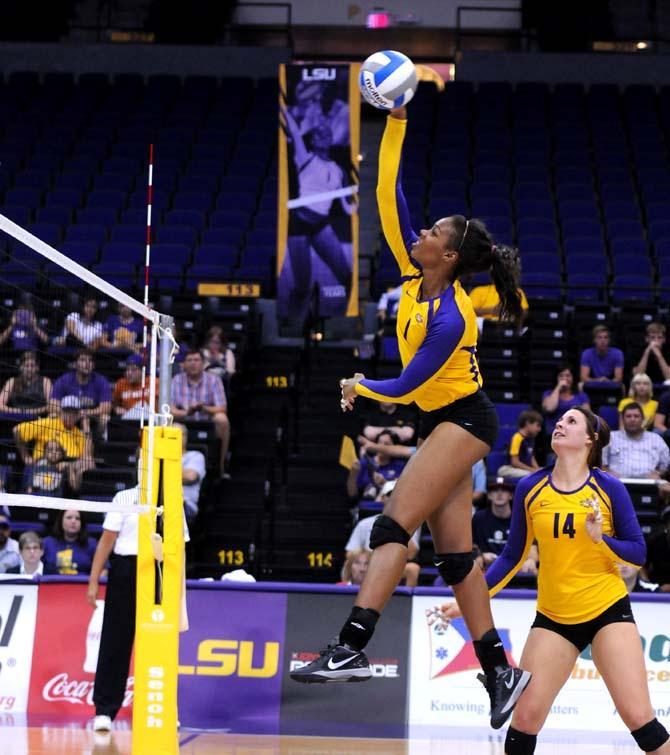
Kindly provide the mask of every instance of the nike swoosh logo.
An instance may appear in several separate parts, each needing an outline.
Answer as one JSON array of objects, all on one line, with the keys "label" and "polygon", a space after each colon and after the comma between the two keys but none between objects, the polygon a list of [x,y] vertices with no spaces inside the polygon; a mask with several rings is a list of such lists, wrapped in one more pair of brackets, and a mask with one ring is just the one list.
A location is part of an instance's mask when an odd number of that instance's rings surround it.
[{"label": "nike swoosh logo", "polygon": [[441,561],[439,562],[435,562],[435,566],[438,567],[440,567],[445,562]]},{"label": "nike swoosh logo", "polygon": [[509,684],[508,681],[506,681],[504,683],[507,689],[511,689],[514,683],[514,677],[513,674],[509,681]]},{"label": "nike swoosh logo", "polygon": [[551,505],[551,502],[546,502],[544,503],[540,503],[540,507],[545,507]]},{"label": "nike swoosh logo", "polygon": [[332,670],[335,670],[341,667],[358,656],[359,654],[349,657],[342,661],[338,662],[333,662],[332,657],[328,662],[327,667]]},{"label": "nike swoosh logo", "polygon": [[632,617],[632,614],[625,614],[621,616],[623,617],[621,618],[628,618]]}]

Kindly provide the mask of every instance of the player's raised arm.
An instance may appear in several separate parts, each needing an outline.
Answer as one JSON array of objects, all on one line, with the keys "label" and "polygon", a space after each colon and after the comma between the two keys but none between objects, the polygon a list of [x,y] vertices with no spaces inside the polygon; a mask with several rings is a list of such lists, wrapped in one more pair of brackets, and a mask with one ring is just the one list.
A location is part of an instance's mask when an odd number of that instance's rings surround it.
[{"label": "player's raised arm", "polygon": [[379,152],[378,184],[376,193],[381,223],[385,238],[398,263],[402,274],[415,275],[420,269],[419,265],[411,259],[410,252],[411,245],[418,237],[411,228],[409,212],[401,184],[401,153],[407,125],[406,108],[393,109],[388,117]]}]

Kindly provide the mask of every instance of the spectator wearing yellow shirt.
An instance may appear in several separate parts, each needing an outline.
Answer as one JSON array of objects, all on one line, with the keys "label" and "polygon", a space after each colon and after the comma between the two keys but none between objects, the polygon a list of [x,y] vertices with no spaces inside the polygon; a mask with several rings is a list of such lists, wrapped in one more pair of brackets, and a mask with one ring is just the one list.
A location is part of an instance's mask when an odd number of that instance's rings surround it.
[{"label": "spectator wearing yellow shirt", "polygon": [[[500,304],[500,299],[496,290],[495,286],[492,282],[491,284],[478,286],[472,289],[469,295],[475,311],[476,316],[488,320],[497,322],[499,320]],[[520,295],[522,312],[519,319],[518,324],[519,329],[523,328],[527,315],[529,307],[528,301],[525,294],[520,287],[518,291]]]},{"label": "spectator wearing yellow shirt", "polygon": [[[79,398],[75,396],[65,396],[60,405],[60,415],[20,423],[14,427],[14,435],[18,450],[24,465],[30,466],[44,456],[47,443],[54,440],[63,448],[65,455],[65,462],[71,469],[67,476],[70,481],[70,486],[74,493],[80,488],[83,472],[95,467],[89,417],[85,415],[81,417],[81,430],[77,426],[81,415]],[[32,444],[32,452],[28,446]]]},{"label": "spectator wearing yellow shirt", "polygon": [[658,402],[652,398],[653,392],[653,385],[650,377],[644,373],[638,373],[632,378],[629,391],[629,397],[621,400],[618,405],[619,419],[619,430],[624,430],[622,416],[624,408],[632,403],[637,403],[642,408],[644,419],[643,426],[645,430],[649,430],[653,428],[655,415],[658,409]]}]

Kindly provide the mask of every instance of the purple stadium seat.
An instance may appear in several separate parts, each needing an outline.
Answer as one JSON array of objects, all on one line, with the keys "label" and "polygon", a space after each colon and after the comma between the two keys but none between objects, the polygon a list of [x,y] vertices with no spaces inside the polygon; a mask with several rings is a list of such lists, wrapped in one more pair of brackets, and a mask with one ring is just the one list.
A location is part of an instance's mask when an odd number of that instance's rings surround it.
[{"label": "purple stadium seat", "polygon": [[144,244],[133,243],[112,241],[104,245],[102,252],[102,262],[107,265],[127,265],[133,267],[140,264],[144,265],[145,259],[145,249]]},{"label": "purple stadium seat", "polygon": [[611,295],[613,302],[620,302],[630,300],[635,300],[649,302],[653,301],[654,297],[653,283],[650,275],[632,274],[628,275],[621,275],[614,278],[611,290]]},{"label": "purple stadium seat", "polygon": [[603,272],[591,272],[585,273],[579,272],[573,275],[568,274],[568,281],[566,289],[566,296],[569,301],[574,302],[579,300],[591,302],[605,302],[607,299],[607,275]]},{"label": "purple stadium seat", "polygon": [[78,224],[90,224],[108,226],[114,225],[118,219],[118,214],[116,210],[107,208],[88,207],[77,211],[76,216]]},{"label": "purple stadium seat", "polygon": [[192,249],[196,241],[197,235],[197,229],[190,226],[179,226],[163,225],[158,229],[157,236],[157,242],[161,244],[176,244]]},{"label": "purple stadium seat", "polygon": [[126,192],[122,191],[106,190],[93,191],[88,194],[87,207],[93,207],[113,209],[119,211],[126,203]]},{"label": "purple stadium seat", "polygon": [[48,206],[37,210],[36,220],[41,223],[52,223],[61,226],[65,226],[71,224],[72,220],[72,211],[66,207],[58,206]]},{"label": "purple stadium seat", "polygon": [[75,225],[68,228],[66,236],[66,241],[90,242],[100,245],[106,241],[107,231],[104,226],[96,225]]},{"label": "purple stadium seat", "polygon": [[99,248],[98,243],[66,241],[59,247],[59,250],[81,264],[87,266],[94,264],[98,261],[99,253]]}]

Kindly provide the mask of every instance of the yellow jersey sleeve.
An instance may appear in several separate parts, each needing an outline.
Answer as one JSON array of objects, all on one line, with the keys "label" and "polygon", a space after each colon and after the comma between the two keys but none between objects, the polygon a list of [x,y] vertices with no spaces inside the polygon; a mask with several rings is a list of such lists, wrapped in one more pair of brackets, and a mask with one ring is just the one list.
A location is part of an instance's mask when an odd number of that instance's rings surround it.
[{"label": "yellow jersey sleeve", "polygon": [[521,445],[524,439],[524,438],[520,432],[516,432],[512,437],[510,442],[509,451],[509,456],[518,456],[520,453]]},{"label": "yellow jersey sleeve", "polygon": [[419,238],[411,228],[409,212],[401,184],[401,152],[406,130],[407,121],[388,116],[380,148],[378,180],[376,193],[381,223],[385,238],[399,266],[402,276],[416,277],[421,274],[421,267],[410,255],[411,244]]}]

